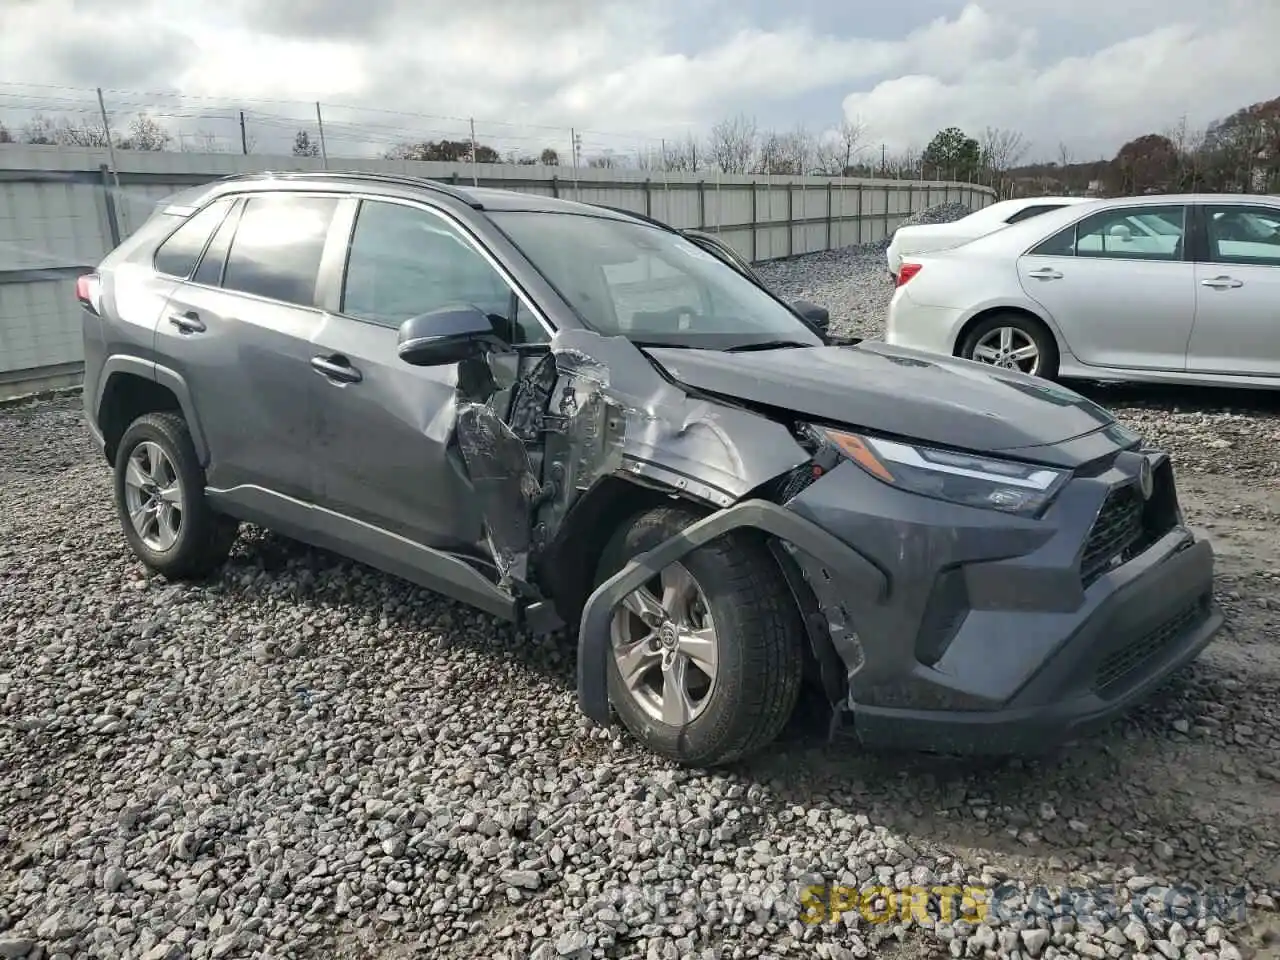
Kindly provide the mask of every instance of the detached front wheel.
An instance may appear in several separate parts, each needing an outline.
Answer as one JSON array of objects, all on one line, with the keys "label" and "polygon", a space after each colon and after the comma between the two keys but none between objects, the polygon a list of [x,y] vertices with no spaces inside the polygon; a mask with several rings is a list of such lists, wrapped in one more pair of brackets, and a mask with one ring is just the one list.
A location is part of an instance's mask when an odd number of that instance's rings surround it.
[{"label": "detached front wheel", "polygon": [[[773,558],[758,537],[745,531],[728,533],[664,569],[619,605],[611,624],[610,697],[623,725],[653,751],[688,766],[713,766],[733,762],[762,749],[777,737],[793,712],[800,689],[803,666],[803,628],[792,595]],[[678,507],[659,507],[635,517],[616,534],[603,552],[596,583],[603,582],[640,554],[655,547],[698,519],[694,512]]]}]

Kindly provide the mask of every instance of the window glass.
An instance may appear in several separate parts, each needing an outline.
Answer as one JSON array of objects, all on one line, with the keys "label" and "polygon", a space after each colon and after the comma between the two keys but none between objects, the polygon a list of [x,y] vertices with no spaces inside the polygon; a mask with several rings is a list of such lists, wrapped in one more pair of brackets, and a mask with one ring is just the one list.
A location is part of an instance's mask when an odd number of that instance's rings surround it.
[{"label": "window glass", "polygon": [[818,345],[821,341],[800,318],[724,260],[678,234],[638,222],[590,215],[521,211],[495,211],[489,215],[549,281],[589,328],[607,336],[623,335],[639,342],[724,349],[786,342]]},{"label": "window glass", "polygon": [[303,306],[313,306],[320,263],[328,230],[337,206],[337,199],[282,193],[250,197],[241,215],[224,271],[222,287]]},{"label": "window glass", "polygon": [[1018,223],[1054,209],[1060,209],[1063,204],[1040,204],[1026,207],[1007,218],[1005,222],[1009,224],[1013,224]]},{"label": "window glass", "polygon": [[154,267],[160,273],[185,279],[191,274],[207,243],[221,222],[232,203],[231,199],[221,199],[207,206],[193,215],[161,244],[154,256]]},{"label": "window glass", "polygon": [[214,286],[220,285],[228,251],[239,221],[242,208],[238,208],[230,213],[222,222],[208,246],[195,271],[191,278],[194,282]]},{"label": "window glass", "polygon": [[1280,208],[1258,207],[1239,205],[1207,205],[1204,210],[1210,261],[1220,263],[1254,264],[1272,266],[1280,265]]},{"label": "window glass", "polygon": [[1105,210],[1087,217],[1043,242],[1031,251],[1033,255],[1176,261],[1183,258],[1185,208],[1181,206],[1160,205],[1149,207],[1130,207]]},{"label": "window glass", "polygon": [[488,261],[446,220],[422,209],[394,203],[363,201],[359,210],[348,256],[342,309],[347,315],[394,327],[408,319],[451,304],[471,304],[506,325],[508,338],[516,342],[541,342],[548,338],[536,318],[521,310],[512,289]]}]

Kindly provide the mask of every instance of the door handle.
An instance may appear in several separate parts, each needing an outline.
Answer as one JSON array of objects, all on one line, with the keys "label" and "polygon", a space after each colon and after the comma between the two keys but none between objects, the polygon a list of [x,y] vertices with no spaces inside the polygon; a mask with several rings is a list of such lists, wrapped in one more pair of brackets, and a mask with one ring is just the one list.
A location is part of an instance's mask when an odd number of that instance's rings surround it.
[{"label": "door handle", "polygon": [[341,383],[356,383],[362,381],[362,375],[359,370],[351,365],[347,358],[339,355],[313,357],[310,363],[315,370],[333,381]]},{"label": "door handle", "polygon": [[1042,268],[1028,272],[1028,276],[1036,279],[1047,280],[1062,279],[1064,274],[1054,269],[1050,268]]},{"label": "door handle", "polygon": [[1243,281],[1224,275],[1216,277],[1205,279],[1201,281],[1202,285],[1216,289],[1220,289],[1237,288],[1243,286]]},{"label": "door handle", "polygon": [[183,334],[187,334],[205,332],[207,328],[205,324],[193,310],[183,314],[171,314],[168,319],[170,324],[175,327]]}]

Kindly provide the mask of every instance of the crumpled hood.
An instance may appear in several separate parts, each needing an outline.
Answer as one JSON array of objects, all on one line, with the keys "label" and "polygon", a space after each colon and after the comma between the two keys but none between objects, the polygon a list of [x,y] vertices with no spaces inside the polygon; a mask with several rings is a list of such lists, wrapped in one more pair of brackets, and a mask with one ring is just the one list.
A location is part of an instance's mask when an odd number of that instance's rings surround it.
[{"label": "crumpled hood", "polygon": [[[819,420],[977,452],[1015,451],[1052,445],[1106,428],[1116,422],[1108,411],[1084,397],[1046,381],[976,363],[888,345],[876,340],[849,347],[821,347],[737,352],[657,347],[644,349],[675,381],[694,389],[801,414]],[[1061,460],[1052,450],[1027,450],[1027,455],[1050,462]],[[1118,432],[1110,445],[1117,448],[1134,439]]]}]

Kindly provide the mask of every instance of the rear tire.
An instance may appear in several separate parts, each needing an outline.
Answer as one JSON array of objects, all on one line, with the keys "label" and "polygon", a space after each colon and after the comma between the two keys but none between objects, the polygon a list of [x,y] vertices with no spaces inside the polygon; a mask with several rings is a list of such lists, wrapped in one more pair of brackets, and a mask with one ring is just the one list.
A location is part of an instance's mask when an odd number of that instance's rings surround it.
[{"label": "rear tire", "polygon": [[[1029,315],[1013,311],[1005,311],[986,317],[974,326],[963,339],[958,354],[962,358],[1022,372],[1052,380],[1057,376],[1059,361],[1058,349],[1053,335],[1040,320]],[[1029,369],[1027,364],[1016,362],[1013,357],[1006,357],[1007,348],[1017,351],[1032,347],[1036,352],[1034,369]],[[1012,359],[1017,366],[1005,366]],[[1001,356],[991,356],[992,350]]]},{"label": "rear tire", "polygon": [[[673,598],[673,610],[648,610],[651,618],[674,626],[682,638],[661,646],[662,629],[652,630],[634,610],[646,605],[634,595],[617,609],[611,630],[612,655],[609,660],[610,698],[624,726],[648,748],[683,765],[714,766],[733,762],[763,749],[777,737],[794,711],[801,685],[804,661],[804,631],[798,611],[782,572],[758,536],[735,530],[692,552],[649,584],[649,601]],[[700,518],[687,508],[662,506],[634,517],[616,533],[604,550],[597,572],[597,585],[610,577],[636,556],[660,544]],[[678,688],[686,693],[684,710],[668,711],[668,693]],[[708,673],[704,649],[706,635],[714,636],[714,666]],[[690,599],[686,604],[677,598],[682,588]],[[696,653],[685,657],[686,641]],[[680,609],[692,612],[683,619]]]},{"label": "rear tire", "polygon": [[115,498],[122,527],[131,550],[147,567],[171,579],[201,578],[210,574],[226,560],[238,534],[238,521],[214,512],[205,499],[205,476],[183,417],[170,413],[150,413],[136,419],[123,434],[115,455]]}]

